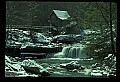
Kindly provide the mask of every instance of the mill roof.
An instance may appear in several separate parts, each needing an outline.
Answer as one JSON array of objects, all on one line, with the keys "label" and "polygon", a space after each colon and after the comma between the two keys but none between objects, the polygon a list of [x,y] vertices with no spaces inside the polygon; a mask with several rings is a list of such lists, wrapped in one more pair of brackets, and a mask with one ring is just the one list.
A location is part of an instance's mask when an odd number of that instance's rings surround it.
[{"label": "mill roof", "polygon": [[55,10],[53,10],[53,11],[59,19],[64,20],[68,19],[70,16],[67,11]]}]

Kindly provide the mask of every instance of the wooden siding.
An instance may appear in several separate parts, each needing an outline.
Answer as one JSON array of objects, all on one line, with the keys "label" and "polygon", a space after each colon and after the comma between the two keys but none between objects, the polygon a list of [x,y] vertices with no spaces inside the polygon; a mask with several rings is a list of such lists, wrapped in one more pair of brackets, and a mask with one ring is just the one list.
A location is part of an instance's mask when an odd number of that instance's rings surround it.
[{"label": "wooden siding", "polygon": [[55,14],[56,13],[52,13],[50,17],[50,21],[51,25],[54,25],[58,27],[62,27],[69,23],[69,21],[67,20],[62,20],[58,18]]}]

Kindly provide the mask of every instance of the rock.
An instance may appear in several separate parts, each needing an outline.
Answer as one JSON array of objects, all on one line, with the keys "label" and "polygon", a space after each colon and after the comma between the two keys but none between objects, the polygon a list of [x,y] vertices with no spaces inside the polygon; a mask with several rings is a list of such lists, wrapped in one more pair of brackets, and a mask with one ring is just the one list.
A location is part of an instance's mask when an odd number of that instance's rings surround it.
[{"label": "rock", "polygon": [[101,70],[92,70],[90,74],[91,76],[96,77],[103,77],[103,72],[102,74]]},{"label": "rock", "polygon": [[81,71],[82,70],[86,68],[84,66],[80,66]]},{"label": "rock", "polygon": [[109,74],[108,77],[111,78],[115,77],[117,76],[113,74]]},{"label": "rock", "polygon": [[103,77],[108,77],[109,73],[108,74],[105,70],[102,74],[103,74]]},{"label": "rock", "polygon": [[110,58],[113,54],[108,54],[108,56],[104,58],[105,60]]},{"label": "rock", "polygon": [[116,55],[113,60],[114,61],[116,62]]},{"label": "rock", "polygon": [[19,76],[15,76],[18,77],[39,77],[39,75],[17,75]]},{"label": "rock", "polygon": [[36,74],[40,74],[40,69],[37,67],[32,67],[26,66],[22,66],[27,73]]},{"label": "rock", "polygon": [[112,76],[112,75],[115,76],[116,74],[116,69],[112,69],[111,71],[110,69],[109,75]]},{"label": "rock", "polygon": [[77,61],[71,61],[71,62],[64,64],[60,64],[60,67],[63,68],[70,70],[77,69],[79,69],[80,66]]},{"label": "rock", "polygon": [[62,68],[65,68],[67,64],[60,64],[61,69]]},{"label": "rock", "polygon": [[44,68],[33,60],[27,59],[29,60],[24,60],[21,65],[23,66],[34,67],[40,67],[38,68],[42,69]]},{"label": "rock", "polygon": [[61,58],[65,57],[63,53],[61,52],[59,52],[53,55],[55,56],[53,57],[57,58]]},{"label": "rock", "polygon": [[46,67],[46,70],[52,70],[52,68],[50,67]]},{"label": "rock", "polygon": [[99,71],[97,70],[92,70],[93,73],[97,73]]},{"label": "rock", "polygon": [[78,70],[77,69],[73,69],[72,72],[78,72]]},{"label": "rock", "polygon": [[47,76],[52,75],[45,69],[44,69],[40,70],[41,77],[42,76]]},{"label": "rock", "polygon": [[12,62],[9,57],[5,55],[5,60],[10,63]]},{"label": "rock", "polygon": [[19,71],[23,70],[21,67],[20,63],[19,62],[15,62],[15,65],[14,63],[13,65],[14,62],[9,62],[5,61],[6,66],[5,64],[6,68],[7,67],[12,71]]},{"label": "rock", "polygon": [[[34,74],[40,74],[42,76],[47,76],[51,74],[44,68],[40,65],[38,64],[33,60],[29,60],[31,59],[27,60],[24,60],[22,66],[25,70],[27,72]],[[46,63],[45,62],[45,64],[46,64]]]},{"label": "rock", "polygon": [[44,67],[49,67],[49,64],[47,63],[41,63],[40,65]]}]

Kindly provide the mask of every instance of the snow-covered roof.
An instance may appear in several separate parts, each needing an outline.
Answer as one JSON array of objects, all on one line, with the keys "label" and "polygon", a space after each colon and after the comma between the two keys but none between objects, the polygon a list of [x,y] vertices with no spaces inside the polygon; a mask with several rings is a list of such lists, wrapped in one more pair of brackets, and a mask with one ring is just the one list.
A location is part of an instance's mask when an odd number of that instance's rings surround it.
[{"label": "snow-covered roof", "polygon": [[68,19],[70,16],[67,11],[55,10],[53,10],[53,11],[59,19],[64,20]]}]

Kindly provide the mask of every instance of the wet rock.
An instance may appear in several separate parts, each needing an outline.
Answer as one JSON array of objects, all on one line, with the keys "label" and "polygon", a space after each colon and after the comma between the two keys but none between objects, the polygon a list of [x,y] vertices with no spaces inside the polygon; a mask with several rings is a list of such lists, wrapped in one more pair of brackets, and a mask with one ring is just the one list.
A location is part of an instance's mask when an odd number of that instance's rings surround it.
[{"label": "wet rock", "polygon": [[60,64],[60,67],[63,68],[70,70],[77,69],[79,69],[80,65],[80,63],[79,65],[77,61],[71,61],[70,63],[62,64]]}]

